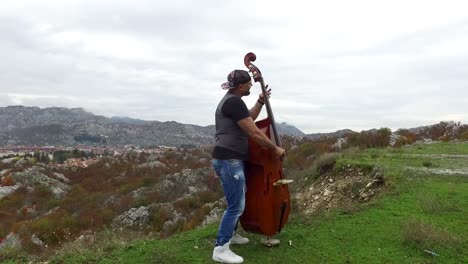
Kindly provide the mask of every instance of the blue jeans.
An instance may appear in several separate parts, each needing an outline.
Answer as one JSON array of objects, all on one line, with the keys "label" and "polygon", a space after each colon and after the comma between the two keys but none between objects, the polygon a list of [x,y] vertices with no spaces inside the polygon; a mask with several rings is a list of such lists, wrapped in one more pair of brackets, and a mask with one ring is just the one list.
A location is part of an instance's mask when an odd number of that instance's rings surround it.
[{"label": "blue jeans", "polygon": [[224,213],[223,218],[220,224],[216,241],[216,246],[222,246],[230,240],[236,228],[238,219],[243,213],[245,206],[245,184],[244,161],[236,159],[224,160],[213,159],[212,162],[214,170],[220,179],[227,203],[227,207]]}]

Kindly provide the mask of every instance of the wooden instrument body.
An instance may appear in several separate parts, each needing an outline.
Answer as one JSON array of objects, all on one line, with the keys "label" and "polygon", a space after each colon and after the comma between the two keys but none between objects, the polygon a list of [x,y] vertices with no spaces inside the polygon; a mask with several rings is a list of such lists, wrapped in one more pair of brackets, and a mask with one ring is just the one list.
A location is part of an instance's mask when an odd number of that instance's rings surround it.
[{"label": "wooden instrument body", "polygon": [[[290,209],[290,198],[287,184],[273,185],[277,181],[283,179],[282,168],[282,160],[275,157],[272,150],[261,146],[249,138],[249,161],[246,162],[246,206],[243,214],[240,219],[243,229],[249,232],[262,234],[268,236],[272,236],[280,231],[287,222]],[[272,135],[272,128],[270,118],[256,122],[257,127],[259,128],[274,142],[276,141]]]}]

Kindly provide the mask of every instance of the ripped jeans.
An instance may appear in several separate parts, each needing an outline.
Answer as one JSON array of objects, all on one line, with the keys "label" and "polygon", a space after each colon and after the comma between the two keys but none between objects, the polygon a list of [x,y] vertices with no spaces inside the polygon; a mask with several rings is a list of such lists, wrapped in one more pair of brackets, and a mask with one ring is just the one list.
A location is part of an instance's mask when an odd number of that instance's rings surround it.
[{"label": "ripped jeans", "polygon": [[216,246],[222,246],[230,240],[237,226],[238,219],[243,213],[245,206],[245,184],[244,161],[236,159],[223,160],[213,159],[212,162],[214,170],[220,179],[227,203],[227,207],[224,213],[223,218],[220,224],[216,241]]}]

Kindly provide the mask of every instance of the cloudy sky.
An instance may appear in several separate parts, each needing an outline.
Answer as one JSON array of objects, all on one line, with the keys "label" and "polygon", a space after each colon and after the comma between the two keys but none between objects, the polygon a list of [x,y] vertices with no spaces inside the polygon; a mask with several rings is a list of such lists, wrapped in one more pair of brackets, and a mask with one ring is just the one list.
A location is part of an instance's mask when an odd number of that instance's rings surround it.
[{"label": "cloudy sky", "polygon": [[[147,120],[174,121],[202,125],[214,124],[214,109],[224,93],[220,86],[232,69],[244,69],[243,60],[245,54],[251,51],[257,54],[256,64],[262,71],[265,81],[273,90],[271,101],[276,120],[294,125],[306,133],[329,132],[345,128],[357,130],[385,127],[393,129],[432,124],[444,120],[453,120],[468,124],[468,1],[316,1],[293,0],[283,1],[222,1],[218,0],[200,1],[157,0],[125,1],[24,0],[3,2],[0,6],[0,106],[17,105],[48,107],[82,107],[91,112],[106,116],[125,116]],[[250,96],[244,98],[249,107],[255,102],[261,87],[256,83]]]}]

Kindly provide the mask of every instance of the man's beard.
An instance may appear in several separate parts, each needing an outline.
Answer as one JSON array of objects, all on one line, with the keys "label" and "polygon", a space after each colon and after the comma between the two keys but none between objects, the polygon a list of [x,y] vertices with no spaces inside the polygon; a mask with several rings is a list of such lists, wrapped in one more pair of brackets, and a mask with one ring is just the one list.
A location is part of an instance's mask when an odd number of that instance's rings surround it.
[{"label": "man's beard", "polygon": [[244,91],[244,96],[246,96],[250,95],[250,91],[246,91],[245,93]]}]

